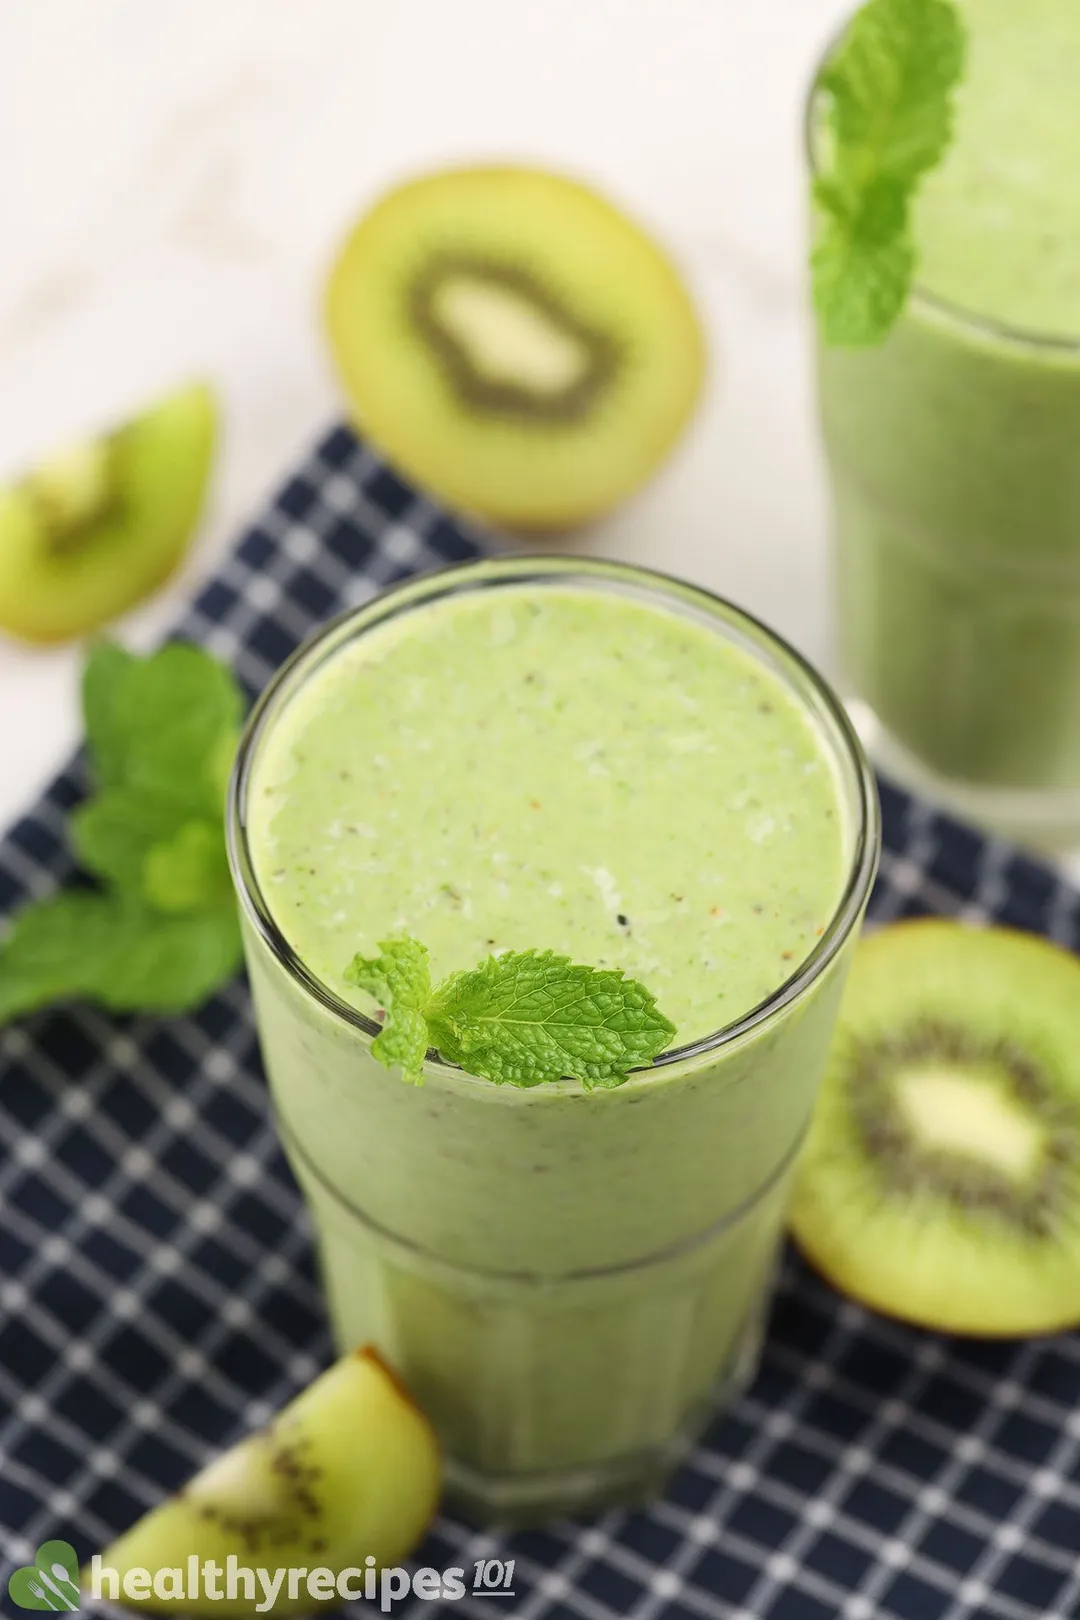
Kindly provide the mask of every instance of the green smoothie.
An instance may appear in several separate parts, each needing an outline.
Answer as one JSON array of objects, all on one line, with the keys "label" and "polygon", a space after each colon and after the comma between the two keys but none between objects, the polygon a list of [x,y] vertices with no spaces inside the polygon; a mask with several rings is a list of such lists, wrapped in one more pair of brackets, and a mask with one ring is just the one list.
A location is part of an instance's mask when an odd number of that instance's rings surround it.
[{"label": "green smoothie", "polygon": [[875,349],[819,351],[820,394],[835,503],[840,642],[844,678],[885,744],[961,793],[964,805],[1036,835],[1080,829],[1080,295],[1080,191],[1075,180],[1080,134],[1080,8],[1071,0],[960,0],[969,36],[968,63],[957,96],[955,142],[916,198],[917,287],[891,335]]},{"label": "green smoothie", "polygon": [[[830,1032],[847,946],[866,892],[852,900],[852,869],[867,858],[865,779],[834,718],[800,688],[813,678],[708,615],[709,599],[616,567],[551,565],[523,583],[512,564],[486,564],[480,589],[420,588],[405,610],[363,615],[316,646],[272,699],[250,745],[243,809],[249,877],[265,915],[247,918],[249,958],[261,1034],[283,1138],[315,1216],[331,1310],[341,1344],[374,1338],[405,1375],[447,1442],[451,1482],[483,1512],[517,1517],[637,1489],[656,1475],[717,1384],[734,1388],[752,1367],[790,1163],[807,1121]],[[352,955],[403,929],[428,944],[435,978],[506,949],[548,948],[643,979],[677,1027],[680,1053],[610,1091],[587,1092],[571,1080],[520,1092],[430,1061],[420,1089],[374,1062],[359,1017],[375,1007],[342,979]],[[821,965],[735,1039],[692,1050],[768,1001],[816,955]]]},{"label": "green smoothie", "polygon": [[687,1044],[713,1032],[765,999],[809,953],[833,915],[846,875],[849,840],[829,760],[809,720],[776,679],[745,649],[719,640],[710,628],[651,605],[594,591],[520,588],[459,596],[390,621],[344,650],[293,700],[265,747],[252,786],[250,833],[257,875],[281,929],[313,972],[337,990],[354,951],[372,952],[387,933],[406,930],[428,944],[435,979],[506,949],[549,948],[594,966],[617,967],[647,983]]}]

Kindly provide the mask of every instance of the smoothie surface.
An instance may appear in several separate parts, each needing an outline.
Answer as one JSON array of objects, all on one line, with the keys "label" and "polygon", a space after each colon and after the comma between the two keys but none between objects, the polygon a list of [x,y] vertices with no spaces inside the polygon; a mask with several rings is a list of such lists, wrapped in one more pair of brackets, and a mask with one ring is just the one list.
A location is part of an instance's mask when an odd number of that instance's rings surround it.
[{"label": "smoothie surface", "polygon": [[366,1007],[368,999],[344,986],[342,974],[356,951],[372,952],[386,934],[408,930],[429,946],[434,979],[505,949],[551,948],[592,966],[617,967],[646,983],[686,1044],[735,1021],[777,989],[815,947],[840,901],[851,854],[840,790],[823,742],[778,678],[755,657],[689,617],[604,589],[514,586],[464,593],[416,608],[361,634],[311,673],[263,737],[252,769],[247,826],[256,876],[276,923],[308,968],[337,994]]},{"label": "smoothie surface", "polygon": [[955,138],[945,158],[920,189],[914,207],[914,230],[919,256],[916,278],[922,288],[974,314],[980,314],[1025,331],[1080,339],[1080,185],[1076,182],[1080,148],[1080,4],[1075,0],[956,0],[968,29],[968,58],[956,99]]}]

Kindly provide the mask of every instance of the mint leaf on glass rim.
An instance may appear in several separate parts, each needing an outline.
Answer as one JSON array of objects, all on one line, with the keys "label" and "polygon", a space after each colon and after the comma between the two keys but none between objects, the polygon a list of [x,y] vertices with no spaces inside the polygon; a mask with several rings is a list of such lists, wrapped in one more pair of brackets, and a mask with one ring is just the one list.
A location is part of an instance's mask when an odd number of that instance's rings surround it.
[{"label": "mint leaf on glass rim", "polygon": [[400,1066],[404,1078],[411,1083],[422,1084],[424,1058],[431,1043],[425,1013],[432,991],[428,952],[420,942],[407,935],[398,935],[380,942],[378,956],[369,959],[357,954],[344,975],[346,980],[374,997],[386,1013],[386,1024],[372,1044],[373,1055],[387,1067]]},{"label": "mint leaf on glass rim", "polygon": [[452,975],[437,989],[426,1013],[433,1043],[446,1058],[494,1082],[529,1087],[567,1077],[576,1078],[587,1088],[616,1086],[625,1081],[631,1068],[648,1063],[670,1043],[676,1029],[659,1011],[650,992],[620,972],[581,966],[552,952],[528,951],[487,958],[478,968]]},{"label": "mint leaf on glass rim", "polygon": [[952,92],[964,65],[964,32],[953,0],[870,0],[853,17],[841,41],[821,73],[819,85],[831,98],[831,123],[837,144],[848,164],[853,157],[872,174],[915,180],[942,159],[952,134]]},{"label": "mint leaf on glass rim", "polygon": [[482,1078],[526,1088],[567,1078],[578,1079],[586,1089],[617,1086],[626,1080],[630,1069],[646,1065],[670,1045],[676,1031],[645,987],[619,972],[579,965],[550,951],[511,952],[486,958],[476,969],[453,973],[432,991],[427,949],[404,934],[382,942],[377,958],[356,957],[346,973],[346,980],[373,995],[386,1011],[386,1025],[373,1043],[373,1054],[388,1067],[400,1065],[407,1081],[420,1082],[425,1051],[433,1047],[447,1060]]},{"label": "mint leaf on glass rim", "polygon": [[836,346],[858,346],[877,340],[869,335],[887,333],[904,306],[916,259],[906,223],[906,200],[901,183],[884,177],[865,188],[852,212],[845,212],[843,202],[833,197],[827,183],[815,182],[814,198],[823,204],[822,219],[811,255],[815,302],[825,340]]},{"label": "mint leaf on glass rim", "polygon": [[824,341],[840,346],[863,346],[881,342],[902,309],[914,275],[917,257],[910,221],[911,200],[924,175],[942,160],[953,134],[953,93],[963,71],[966,44],[963,24],[952,0],[870,0],[856,13],[818,78],[812,135],[814,170],[813,198],[817,222],[811,264],[814,303]]}]

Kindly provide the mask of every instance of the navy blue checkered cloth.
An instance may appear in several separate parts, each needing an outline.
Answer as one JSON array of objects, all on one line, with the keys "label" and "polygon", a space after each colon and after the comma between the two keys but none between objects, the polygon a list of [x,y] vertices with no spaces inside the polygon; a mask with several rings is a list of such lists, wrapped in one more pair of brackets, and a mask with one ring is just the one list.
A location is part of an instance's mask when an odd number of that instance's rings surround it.
[{"label": "navy blue checkered cloth", "polygon": [[[0,1554],[17,1566],[46,1538],[66,1538],[87,1556],[190,1475],[209,1455],[290,1398],[332,1355],[304,1211],[272,1131],[246,988],[235,982],[191,1018],[118,1020],[88,1007],[42,1015],[0,1032]],[[909,1330],[842,1301],[791,1256],[786,1263],[761,1377],[731,1415],[716,1423],[651,1510],[504,1538],[439,1519],[420,1560],[439,1569],[494,1556],[515,1557],[515,1620],[1038,1620],[1080,1617],[1080,1337],[1012,1344],[958,1341]],[[317,447],[189,610],[178,630],[231,662],[253,693],[316,622],[406,574],[474,556],[482,542],[420,499],[344,429],[336,429]],[[886,854],[872,910],[877,919],[926,911],[1005,922],[1080,946],[1080,897],[1044,869],[884,788]],[[72,869],[64,819],[84,786],[75,764],[0,846],[0,911],[48,891]],[[490,1608],[467,1596],[445,1610],[487,1620]],[[398,1613],[431,1616],[439,1606],[412,1599]]]}]

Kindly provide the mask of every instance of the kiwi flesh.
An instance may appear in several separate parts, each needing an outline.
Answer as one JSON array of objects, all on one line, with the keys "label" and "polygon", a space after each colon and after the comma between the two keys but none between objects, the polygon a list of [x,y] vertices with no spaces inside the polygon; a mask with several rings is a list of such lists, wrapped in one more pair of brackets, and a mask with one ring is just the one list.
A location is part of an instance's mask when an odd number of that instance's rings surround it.
[{"label": "kiwi flesh", "polygon": [[171,573],[186,549],[202,508],[213,456],[217,414],[213,394],[205,383],[193,381],[111,431],[60,450],[0,492],[0,628],[29,642],[62,642],[97,628],[141,601]]},{"label": "kiwi flesh", "polygon": [[[120,1580],[133,1569],[186,1572],[191,1557],[225,1566],[230,1555],[246,1568],[327,1570],[366,1569],[365,1559],[373,1556],[376,1568],[395,1565],[420,1541],[436,1510],[440,1481],[440,1454],[432,1429],[393,1374],[369,1346],[343,1357],[309,1386],[264,1430],[251,1435],[212,1461],[177,1495],[153,1510],[100,1554],[102,1569],[116,1571]],[[219,1587],[219,1596],[150,1595],[144,1599],[121,1595],[124,1604],[153,1612],[185,1612],[193,1615],[248,1616],[267,1595],[257,1583],[253,1599],[240,1588],[232,1599]],[[272,1606],[259,1611],[281,1616],[309,1613],[314,1605],[303,1582],[291,1596],[284,1580]]]},{"label": "kiwi flesh", "polygon": [[1080,1323],[1080,958],[1042,938],[1002,928],[975,928],[937,919],[898,923],[869,936],[857,947],[823,1086],[795,1183],[791,1222],[794,1239],[811,1263],[842,1291],[887,1314],[950,1333],[1010,1337],[1052,1332]]},{"label": "kiwi flesh", "polygon": [[562,528],[605,511],[645,479],[672,446],[692,412],[703,380],[705,345],[697,315],[676,269],[652,240],[609,201],[575,180],[536,169],[509,166],[450,170],[413,180],[386,194],[354,228],[333,265],[327,289],[326,317],[330,346],[352,413],[361,428],[413,479],[456,506],[513,528]]}]

